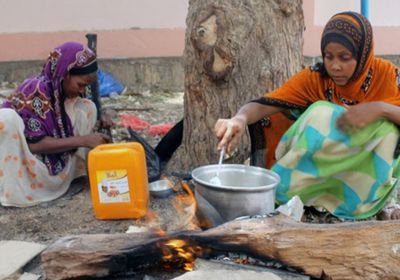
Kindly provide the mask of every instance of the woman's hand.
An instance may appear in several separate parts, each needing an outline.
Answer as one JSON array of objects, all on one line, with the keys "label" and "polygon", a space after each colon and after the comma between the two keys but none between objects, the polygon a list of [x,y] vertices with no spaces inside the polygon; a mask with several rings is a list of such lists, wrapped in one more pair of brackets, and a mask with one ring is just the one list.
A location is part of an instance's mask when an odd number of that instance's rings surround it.
[{"label": "woman's hand", "polygon": [[100,120],[97,122],[96,127],[102,128],[109,129],[113,126],[115,125],[115,123],[110,115],[104,114],[106,115],[102,115]]},{"label": "woman's hand", "polygon": [[218,150],[220,150],[224,147],[226,147],[226,151],[229,153],[233,146],[244,133],[247,125],[247,122],[245,118],[240,116],[236,116],[230,119],[220,119],[215,123],[214,131],[216,135],[219,140],[218,146]]},{"label": "woman's hand", "polygon": [[249,102],[240,108],[237,114],[233,118],[229,119],[220,119],[215,123],[214,131],[219,140],[218,147],[219,151],[220,150],[225,147],[226,152],[230,152],[233,146],[240,138],[244,133],[248,124],[254,123],[265,117],[283,110],[283,108],[267,105],[262,104],[255,102]]},{"label": "woman's hand", "polygon": [[100,120],[97,121],[95,125],[95,131],[99,131],[104,130],[102,129],[109,130],[113,125],[114,127],[115,123],[113,120],[113,117],[111,112],[104,110],[102,112]]},{"label": "woman's hand", "polygon": [[355,131],[364,127],[382,117],[383,117],[383,106],[382,102],[370,102],[368,103],[363,103],[355,105],[350,106],[346,106],[347,110],[337,119],[337,127],[341,130],[345,132],[350,132]]},{"label": "woman's hand", "polygon": [[101,144],[105,144],[110,142],[111,140],[110,136],[107,135],[102,133],[95,133],[87,135],[81,136],[80,136],[82,140],[82,146],[92,149]]}]

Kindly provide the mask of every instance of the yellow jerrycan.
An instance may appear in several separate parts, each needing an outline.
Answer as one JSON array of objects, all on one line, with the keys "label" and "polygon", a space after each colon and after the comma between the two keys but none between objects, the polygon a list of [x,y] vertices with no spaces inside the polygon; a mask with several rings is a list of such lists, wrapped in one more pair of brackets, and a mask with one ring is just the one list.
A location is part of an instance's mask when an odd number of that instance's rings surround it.
[{"label": "yellow jerrycan", "polygon": [[146,163],[145,152],[143,147],[140,143],[134,142],[129,143],[105,144],[98,146],[90,151],[88,157],[88,169],[93,207],[97,219],[126,219],[143,217],[147,211],[149,199],[148,181]]}]

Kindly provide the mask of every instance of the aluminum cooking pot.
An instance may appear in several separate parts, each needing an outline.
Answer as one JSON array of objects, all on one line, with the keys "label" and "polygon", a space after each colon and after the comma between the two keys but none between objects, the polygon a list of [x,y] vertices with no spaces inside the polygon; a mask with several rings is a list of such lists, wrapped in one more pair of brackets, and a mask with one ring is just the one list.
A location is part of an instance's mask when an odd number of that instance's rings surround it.
[{"label": "aluminum cooking pot", "polygon": [[[235,164],[223,164],[219,167],[217,164],[198,167],[192,171],[192,176],[195,187],[195,194],[197,202],[197,212],[201,219],[206,219],[211,226],[215,226],[242,216],[270,213],[274,211],[275,189],[280,181],[280,176],[273,171],[258,167]],[[217,173],[219,178],[215,180]]]}]

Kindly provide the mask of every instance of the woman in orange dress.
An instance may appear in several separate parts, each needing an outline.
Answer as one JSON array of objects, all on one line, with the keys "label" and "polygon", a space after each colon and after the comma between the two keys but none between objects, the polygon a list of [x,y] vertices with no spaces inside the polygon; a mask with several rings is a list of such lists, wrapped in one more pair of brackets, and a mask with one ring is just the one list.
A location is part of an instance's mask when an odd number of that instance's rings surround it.
[{"label": "woman in orange dress", "polygon": [[[274,113],[288,110],[297,120],[281,138],[276,151],[277,162],[271,168],[280,175],[281,181],[277,188],[276,203],[283,204],[295,195],[299,196],[305,205],[324,208],[337,217],[345,219],[364,219],[375,215],[383,209],[395,192],[400,174],[396,149],[399,137],[400,113],[400,78],[398,70],[392,63],[374,56],[372,26],[366,18],[356,12],[344,12],[333,16],[326,25],[322,34],[321,47],[323,62],[303,70],[295,75],[283,85],[255,102],[245,104],[232,119],[219,119],[215,126],[215,132],[220,141],[218,147],[230,149],[244,132],[246,126]],[[400,209],[396,209],[390,213],[390,218],[400,218]]]}]

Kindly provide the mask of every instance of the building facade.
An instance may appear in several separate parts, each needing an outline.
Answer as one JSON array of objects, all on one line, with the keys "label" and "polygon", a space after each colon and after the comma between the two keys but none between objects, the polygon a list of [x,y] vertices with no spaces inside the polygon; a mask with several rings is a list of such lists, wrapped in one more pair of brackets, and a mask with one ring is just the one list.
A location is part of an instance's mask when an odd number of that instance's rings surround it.
[{"label": "building facade", "polygon": [[[14,61],[44,59],[51,48],[64,41],[71,40],[86,42],[86,33],[96,33],[98,37],[98,54],[100,58],[178,57],[182,55],[184,46],[185,26],[186,15],[188,7],[188,0],[77,0],[0,0],[0,57],[0,61]],[[306,28],[304,35],[304,56],[316,56],[320,55],[319,42],[323,26],[332,14],[346,10],[360,11],[360,0],[303,0],[303,6]],[[377,54],[398,54],[400,50],[400,25],[400,17],[396,16],[396,11],[400,10],[400,0],[370,0],[370,19],[373,25],[376,42],[375,50]]]}]

